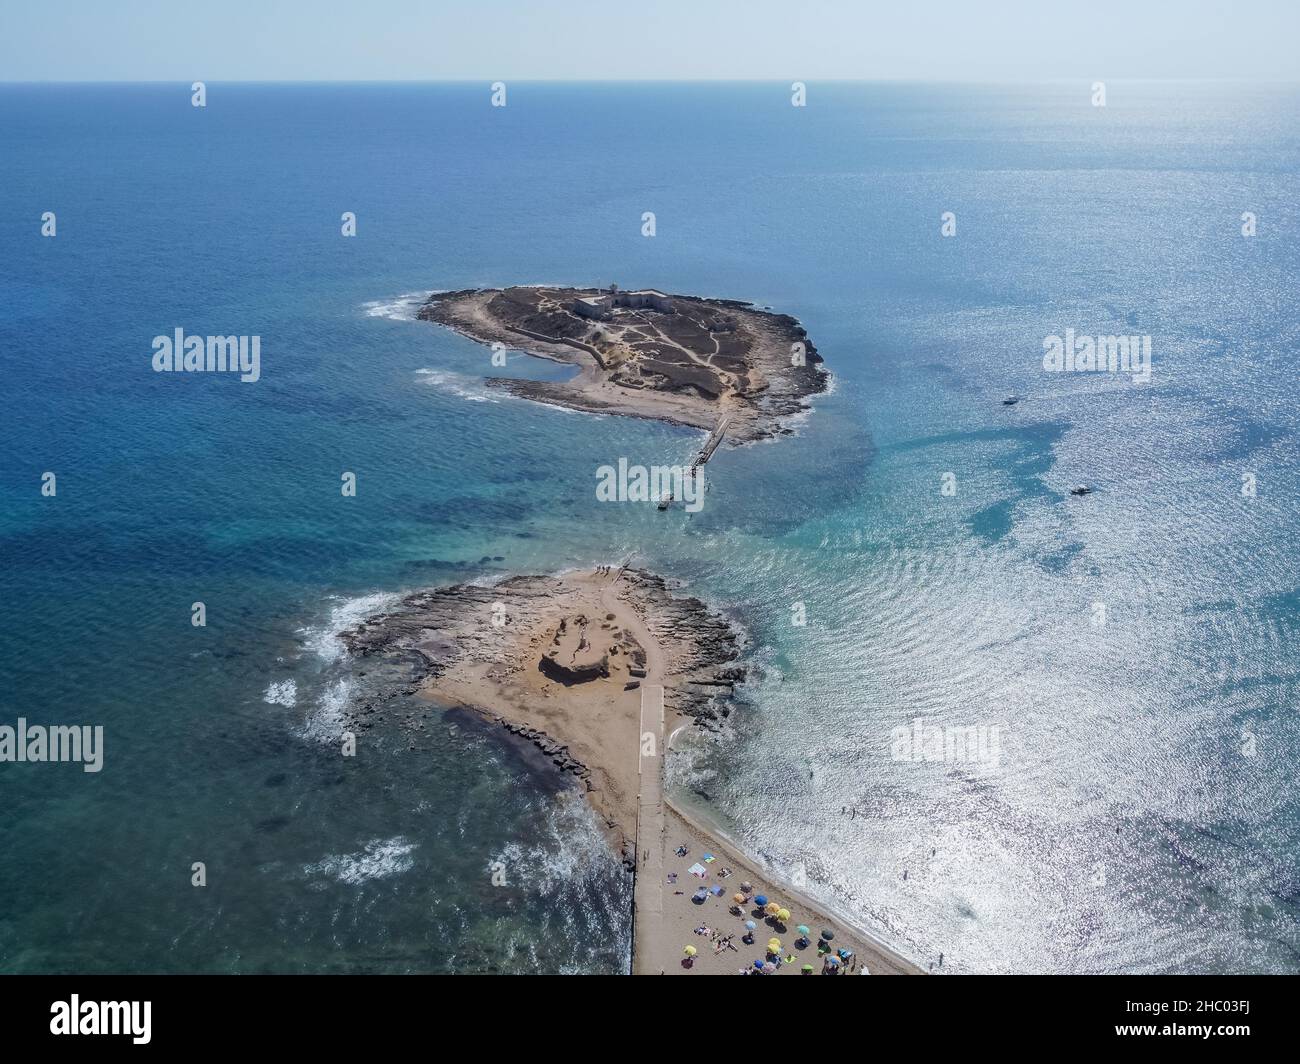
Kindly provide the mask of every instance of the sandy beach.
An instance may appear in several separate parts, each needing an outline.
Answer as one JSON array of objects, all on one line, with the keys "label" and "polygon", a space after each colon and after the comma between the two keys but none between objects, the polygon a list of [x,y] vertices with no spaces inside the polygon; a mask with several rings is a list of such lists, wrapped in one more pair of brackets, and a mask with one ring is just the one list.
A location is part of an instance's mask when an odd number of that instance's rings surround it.
[{"label": "sandy beach", "polygon": [[[759,864],[690,818],[669,802],[667,806],[663,917],[655,924],[638,923],[635,969],[637,974],[738,974],[742,970],[754,971],[754,960],[764,960],[764,974],[805,974],[803,965],[812,964],[812,974],[821,974],[825,962],[817,947],[822,930],[832,930],[831,950],[852,950],[852,957],[842,964],[843,974],[921,974],[917,967],[842,920],[825,914],[825,907],[762,870]],[[752,900],[760,895],[789,910],[790,918],[782,924],[766,916]],[[774,935],[783,945],[780,968],[773,966],[765,947]],[[734,895],[745,882],[752,887],[739,915],[733,912]],[[691,898],[702,888],[723,887],[723,893],[696,904]],[[755,922],[752,945],[743,941],[746,921]],[[800,924],[810,929],[808,945],[798,946]],[[702,879],[690,874],[688,868],[703,863],[707,874]],[[684,965],[686,945],[694,945],[698,953]],[[688,854],[677,857],[677,848],[685,844]],[[716,859],[706,864],[702,858],[711,853]],[[696,934],[699,927],[708,927],[708,933]],[[666,879],[675,872],[675,884]],[[723,870],[732,873],[720,879]]]},{"label": "sandy beach", "polygon": [[[823,929],[833,932],[830,951],[850,950],[841,971],[883,974],[914,972],[917,968],[838,919],[676,808],[662,794],[668,739],[683,725],[708,727],[731,713],[730,694],[745,675],[739,638],[728,620],[651,573],[612,565],[554,576],[513,577],[490,586],[462,585],[413,593],[388,613],[378,615],[342,635],[351,652],[361,657],[415,658],[422,663],[417,691],[438,704],[472,711],[542,750],[560,773],[571,774],[603,821],[608,837],[636,877],[633,968],[637,974],[737,974],[740,970],[796,974],[807,964],[822,972],[817,943]],[[759,895],[790,912],[782,924],[756,908]],[[799,924],[810,929],[811,942],[797,947]],[[746,920],[755,921],[752,944],[743,941]],[[782,943],[780,954],[768,954],[767,945],[774,935]],[[733,896],[749,883],[739,910]]]}]

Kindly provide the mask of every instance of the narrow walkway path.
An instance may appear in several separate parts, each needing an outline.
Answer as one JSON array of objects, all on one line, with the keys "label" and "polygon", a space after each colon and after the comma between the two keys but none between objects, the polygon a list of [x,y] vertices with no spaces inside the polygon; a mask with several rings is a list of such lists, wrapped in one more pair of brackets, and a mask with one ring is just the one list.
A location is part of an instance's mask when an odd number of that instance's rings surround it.
[{"label": "narrow walkway path", "polygon": [[[646,652],[646,677],[642,679],[636,756],[639,768],[639,784],[635,838],[637,867],[634,894],[633,937],[633,974],[660,974],[669,959],[660,956],[664,940],[661,928],[663,913],[665,822],[663,784],[665,711],[663,683],[666,677],[666,663],[663,651],[653,634],[640,619],[627,618],[624,626]],[[621,617],[630,612],[617,598],[619,575],[601,593],[601,601],[610,611],[618,603]]]},{"label": "narrow walkway path", "polygon": [[721,417],[696,459],[696,465],[703,465],[710,459],[722,441],[727,426],[730,420],[730,414]]},{"label": "narrow walkway path", "polygon": [[637,850],[637,870],[634,895],[633,974],[658,974],[665,970],[667,959],[660,955],[665,937],[662,932],[663,907],[665,828],[663,785],[664,706],[662,685],[643,685],[640,715],[640,789],[638,797],[636,840]]}]

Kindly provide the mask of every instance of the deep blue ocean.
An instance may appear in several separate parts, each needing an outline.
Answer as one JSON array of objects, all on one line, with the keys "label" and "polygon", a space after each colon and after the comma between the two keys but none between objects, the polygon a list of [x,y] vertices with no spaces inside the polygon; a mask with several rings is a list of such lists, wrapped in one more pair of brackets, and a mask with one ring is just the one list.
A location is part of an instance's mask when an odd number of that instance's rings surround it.
[{"label": "deep blue ocean", "polygon": [[[0,721],[103,725],[105,767],[0,763],[0,971],[618,972],[627,969],[631,886],[586,809],[530,756],[472,720],[412,702],[420,739],[377,728],[350,759],[335,744],[345,705],[366,688],[334,634],[406,589],[635,559],[688,585],[745,626],[754,676],[724,735],[685,743],[671,766],[675,793],[757,855],[909,956],[947,971],[1300,971],[1300,581],[1299,428],[1300,92],[1295,87],[1110,83],[1106,108],[1091,107],[1089,85],[965,86],[810,84],[807,107],[791,107],[788,84],[509,84],[508,106],[493,109],[487,85],[208,85],[207,108],[191,107],[189,85],[0,85],[0,646]],[[750,300],[801,319],[834,377],[792,439],[717,453],[701,513],[594,504],[595,467],[608,462],[679,463],[703,435],[657,423],[567,413],[487,391],[488,351],[413,318],[414,300],[436,288],[607,283]],[[152,338],[175,330],[261,336],[261,378],[152,372]],[[1151,336],[1152,378],[1044,371],[1042,341],[1065,332]],[[896,760],[890,735],[914,722],[999,729],[997,765]],[[506,374],[561,378],[563,368],[513,354]],[[342,212],[356,212],[357,237],[340,236]],[[342,472],[356,472],[357,497],[340,494]]]}]

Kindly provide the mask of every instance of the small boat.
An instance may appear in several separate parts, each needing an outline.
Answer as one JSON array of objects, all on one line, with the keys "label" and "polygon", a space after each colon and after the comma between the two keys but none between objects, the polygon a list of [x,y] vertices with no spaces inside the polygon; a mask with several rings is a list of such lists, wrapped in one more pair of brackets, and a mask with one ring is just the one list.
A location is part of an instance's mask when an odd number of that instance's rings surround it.
[{"label": "small boat", "polygon": [[1092,487],[1085,485],[1079,485],[1070,489],[1070,494],[1074,496],[1083,496],[1092,493],[1094,489]]},{"label": "small boat", "polygon": [[673,501],[673,495],[670,493],[658,503],[657,509],[661,511],[667,510]]}]

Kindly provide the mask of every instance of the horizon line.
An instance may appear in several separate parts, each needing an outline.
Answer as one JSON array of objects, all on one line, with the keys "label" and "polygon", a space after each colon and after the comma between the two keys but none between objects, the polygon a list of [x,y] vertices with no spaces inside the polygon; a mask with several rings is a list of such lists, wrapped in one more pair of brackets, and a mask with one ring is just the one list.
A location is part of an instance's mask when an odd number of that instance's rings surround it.
[{"label": "horizon line", "polygon": [[1101,81],[1120,83],[1297,85],[1300,79],[1228,77],[1135,77],[1098,74],[1034,79],[1021,79],[918,77],[797,77],[786,76],[657,78],[653,77],[513,77],[497,76],[437,78],[123,78],[87,78],[0,79],[0,85],[189,85],[196,81],[213,84],[284,85],[380,85],[387,84],[440,85],[444,84],[489,85],[497,81],[530,84],[786,84],[792,81],[826,84],[937,84],[1002,86],[1009,85],[1038,85]]}]

